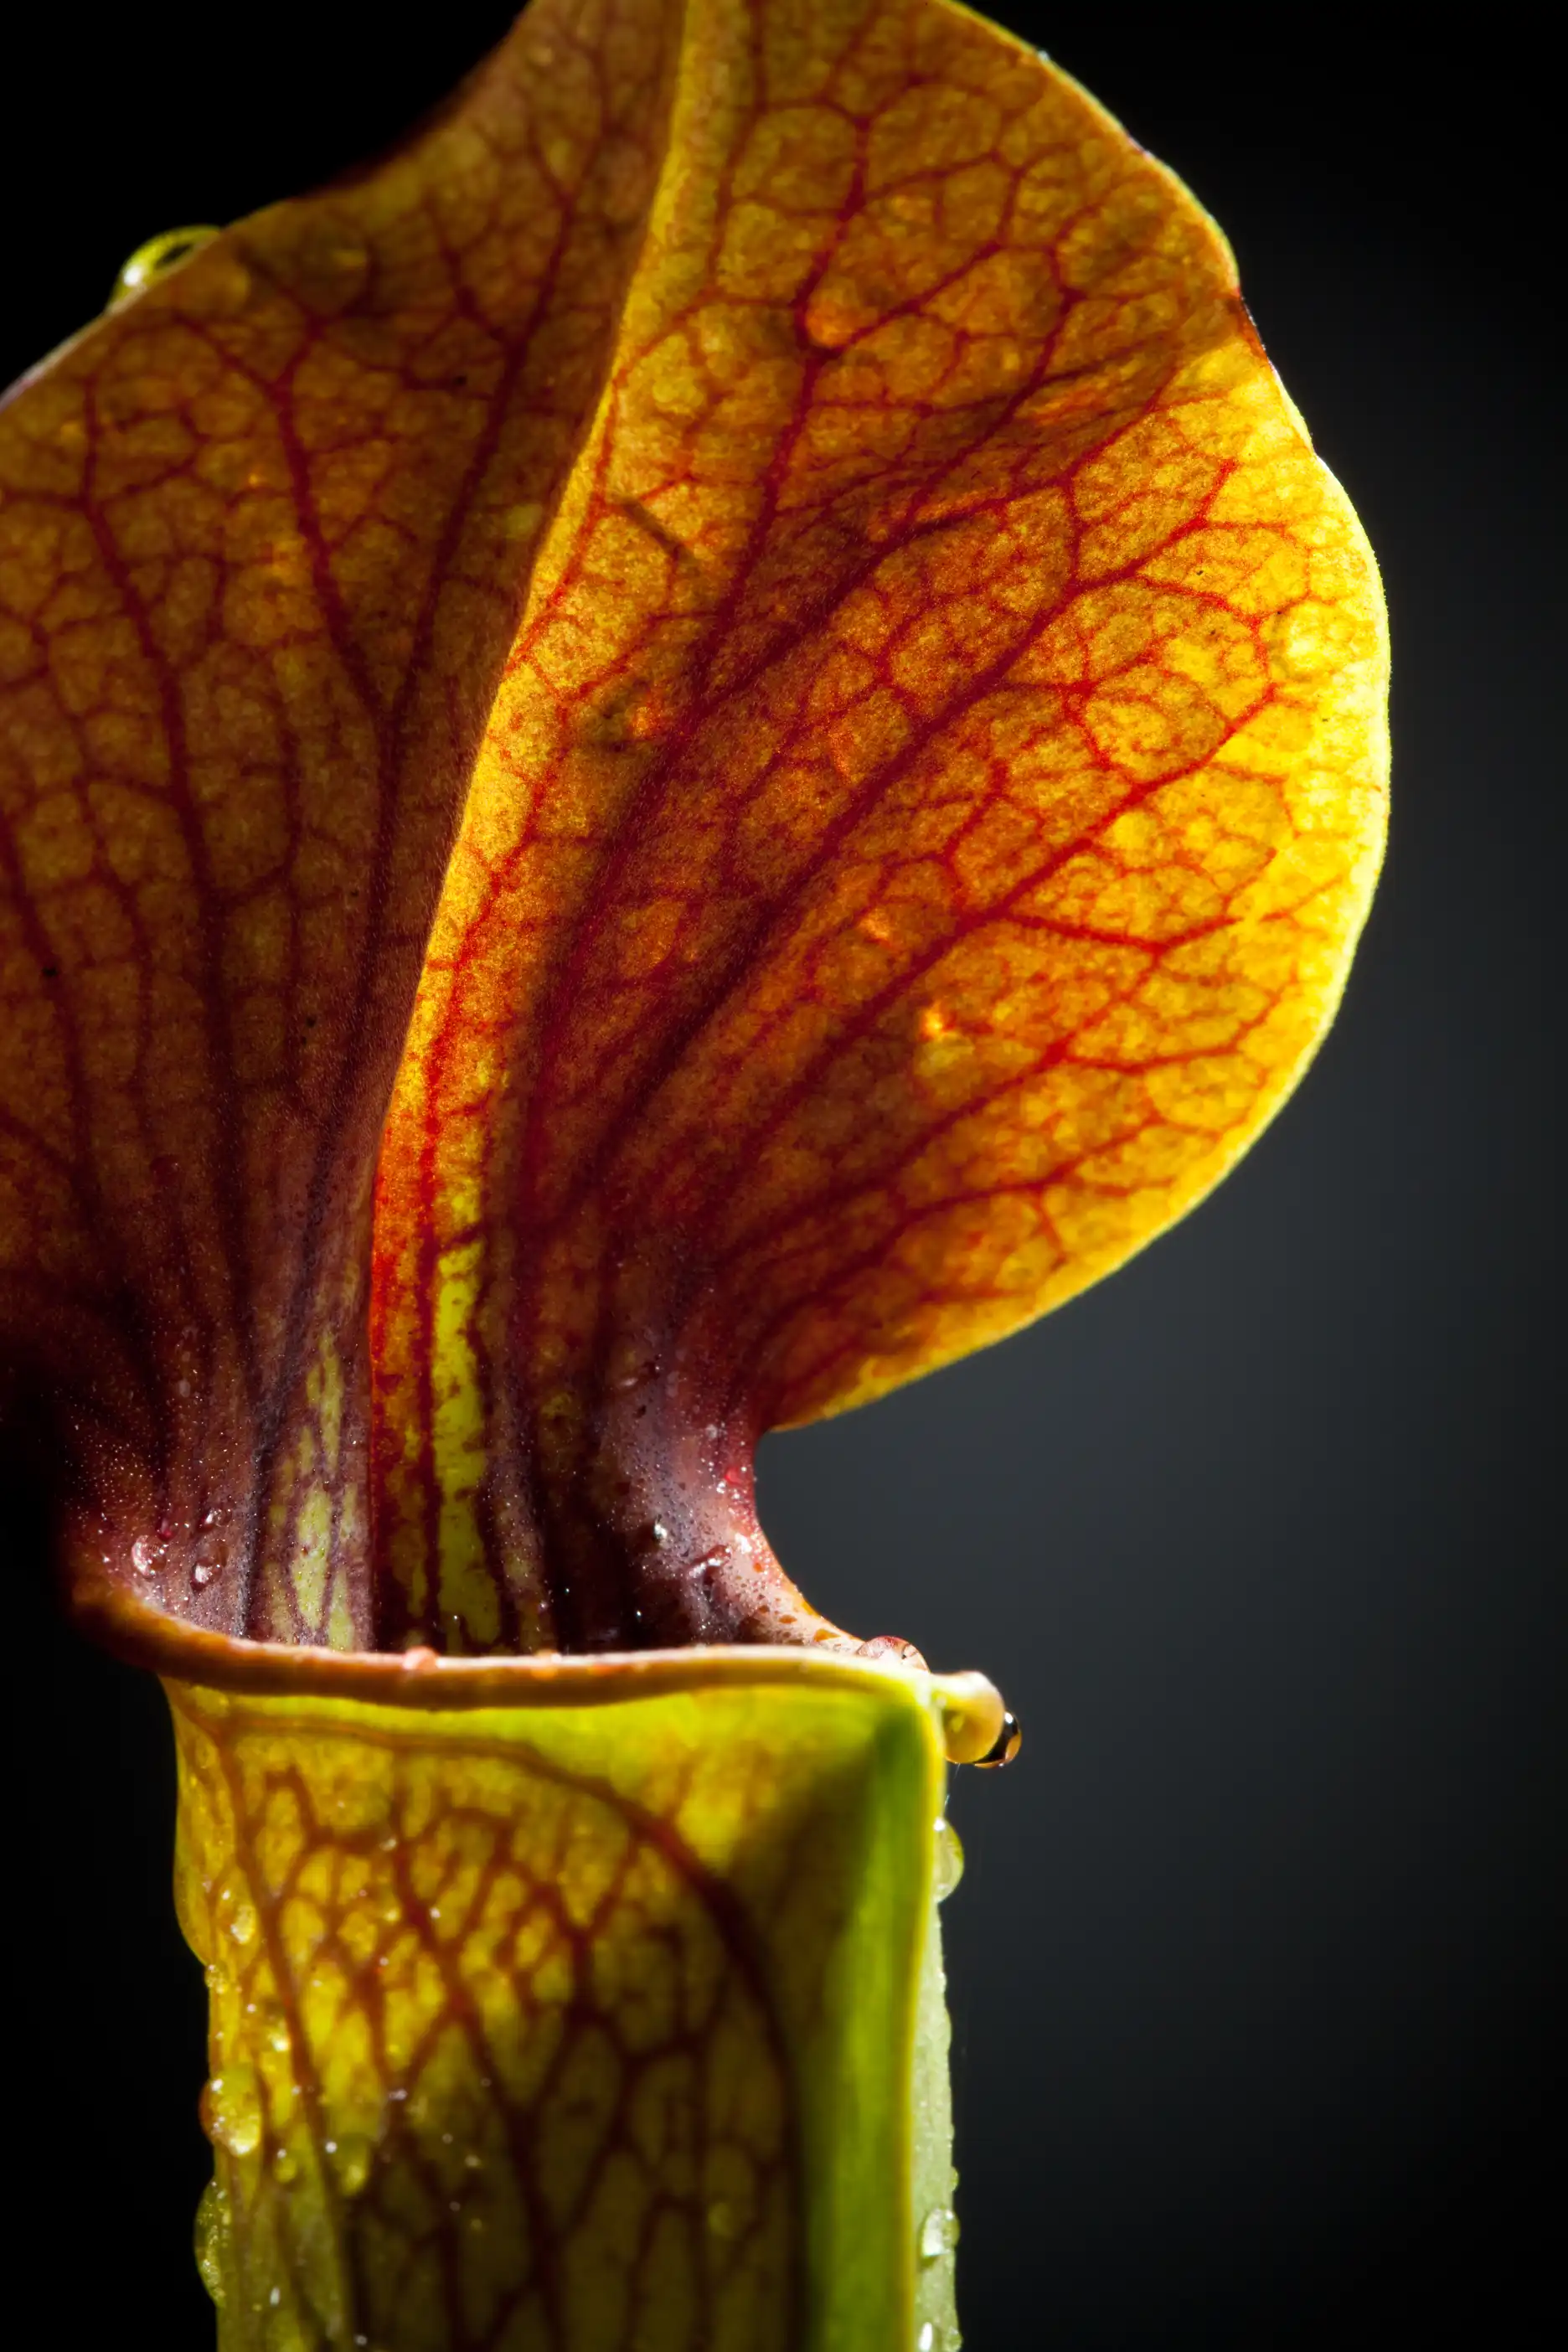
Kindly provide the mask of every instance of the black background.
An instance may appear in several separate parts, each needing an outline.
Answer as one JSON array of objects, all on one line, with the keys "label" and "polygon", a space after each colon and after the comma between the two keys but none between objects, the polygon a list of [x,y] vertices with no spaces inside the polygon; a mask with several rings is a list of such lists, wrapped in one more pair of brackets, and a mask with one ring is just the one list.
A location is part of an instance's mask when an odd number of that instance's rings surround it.
[{"label": "black background", "polygon": [[[1028,1735],[1014,1772],[962,1778],[953,1801],[971,1864],[947,1915],[956,2035],[963,2310],[971,2352],[1220,2352],[1456,2336],[1510,2350],[1565,2340],[1555,2181],[1563,2083],[1563,1591],[1555,1398],[1562,1272],[1550,1133],[1562,1057],[1549,1002],[1563,889],[1561,397],[1547,350],[1563,311],[1543,66],[1522,8],[1493,5],[1449,48],[1406,11],[1014,7],[1009,12],[1184,176],[1227,228],[1264,337],[1384,562],[1394,638],[1395,823],[1388,870],[1340,1024],[1301,1093],[1222,1193],[1110,1283],[1027,1335],[857,1416],[764,1447],[763,1509],[777,1545],[820,1606],[865,1631],[907,1632],[941,1664],[983,1664],[1005,1685]],[[39,1548],[20,1499],[6,1518],[9,1993],[2,2057],[8,2156],[26,2175],[3,2208],[15,2260],[50,2296],[49,2343],[211,2347],[213,2327],[188,2253],[190,2216],[208,2163],[194,2112],[203,2069],[202,1989],[167,1902],[172,1773],[156,1687],[89,1653],[50,1613]],[[262,10],[45,11],[0,43],[5,382],[98,309],[124,254],[165,226],[234,216],[374,150],[437,98],[505,26],[507,7],[455,0],[416,15],[295,0]]]}]

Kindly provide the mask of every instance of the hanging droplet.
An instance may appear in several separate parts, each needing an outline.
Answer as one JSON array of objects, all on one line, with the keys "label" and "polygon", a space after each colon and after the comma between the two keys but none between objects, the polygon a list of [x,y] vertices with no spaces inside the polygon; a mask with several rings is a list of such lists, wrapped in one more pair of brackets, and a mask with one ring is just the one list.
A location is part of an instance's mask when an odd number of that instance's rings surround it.
[{"label": "hanging droplet", "polygon": [[934,1899],[941,1904],[953,1892],[961,1881],[964,1866],[963,1850],[958,1832],[945,1817],[940,1817],[934,1824],[933,1889]]},{"label": "hanging droplet", "polygon": [[1010,1711],[1004,1714],[1001,1730],[992,1748],[976,1761],[981,1769],[998,1769],[1012,1763],[1019,1753],[1022,1741],[1021,1726]]},{"label": "hanging droplet", "polygon": [[147,285],[175,268],[222,233],[214,226],[195,226],[171,230],[155,236],[140,246],[124,263],[114,283],[110,302],[110,309],[140,292]]},{"label": "hanging droplet", "polygon": [[927,2213],[921,2227],[919,2247],[921,2260],[926,2263],[935,2263],[955,2249],[959,2234],[959,2225],[956,2214],[950,2208],[938,2207]]}]

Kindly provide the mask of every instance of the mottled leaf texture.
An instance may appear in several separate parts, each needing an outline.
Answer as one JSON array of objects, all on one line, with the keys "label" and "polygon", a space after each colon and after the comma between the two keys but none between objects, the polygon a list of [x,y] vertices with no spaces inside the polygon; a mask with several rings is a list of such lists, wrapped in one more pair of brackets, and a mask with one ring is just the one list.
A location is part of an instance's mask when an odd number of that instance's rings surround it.
[{"label": "mottled leaf texture", "polygon": [[166,1677],[181,1753],[181,1911],[213,1992],[212,2186],[199,2239],[227,2352],[952,2352],[951,2168],[934,1889],[942,1763],[1012,1752],[995,1690],[826,1624],[773,1559],[752,1508],[758,1433],[852,1404],[1017,1326],[1113,1266],[1203,1194],[1282,1101],[1331,1015],[1372,886],[1383,826],[1383,618],[1371,554],[1255,342],[1221,238],[1184,191],[1051,66],[944,0],[540,0],[442,115],[385,162],[153,267],[0,410],[0,1399],[45,1431],[78,1609]]},{"label": "mottled leaf texture", "polygon": [[5,918],[0,1031],[0,1297],[15,1391],[55,1410],[78,1598],[144,1642],[156,1618],[287,1644],[499,1653],[801,1640],[853,1647],[794,1591],[754,1523],[751,1461],[759,1430],[846,1407],[1019,1325],[1108,1270],[1203,1194],[1281,1102],[1331,1017],[1370,890],[1383,827],[1382,607],[1366,543],[1256,344],[1222,239],[1181,187],[1048,63],[939,0],[542,0],[431,129],[366,173],[246,221],[121,304],[16,391],[0,418]]},{"label": "mottled leaf texture", "polygon": [[629,1689],[626,1667],[510,1672],[505,1706],[397,1707],[332,1696],[171,1688],[183,1780],[178,1885],[185,1932],[208,1968],[214,2072],[204,2104],[218,2164],[198,2222],[198,2258],[219,2308],[223,2352],[310,2352],[328,2344],[412,2352],[900,2352],[954,2344],[945,2111],[923,2149],[909,2091],[915,2042],[945,2056],[932,1906],[931,1822],[941,1801],[942,1751],[914,1676],[801,1651],[688,1658]]}]

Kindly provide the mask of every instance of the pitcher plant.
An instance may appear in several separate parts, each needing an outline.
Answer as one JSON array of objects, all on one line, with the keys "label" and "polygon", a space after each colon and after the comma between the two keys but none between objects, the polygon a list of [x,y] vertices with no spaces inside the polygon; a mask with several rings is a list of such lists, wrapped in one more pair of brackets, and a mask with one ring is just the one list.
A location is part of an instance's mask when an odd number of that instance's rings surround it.
[{"label": "pitcher plant", "polygon": [[1060,70],[949,0],[536,0],[496,53],[395,152],[225,230],[178,230],[132,257],[105,315],[16,388],[0,413],[0,666],[5,912],[0,1032],[0,1392],[45,1438],[62,1588],[87,1631],[164,1679],[179,1750],[178,1904],[210,1986],[213,2180],[197,2233],[225,2352],[952,2352],[954,2223],[937,1898],[957,1876],[944,1767],[1005,1759],[1018,1737],[993,1685],[823,1620],[773,1555],[752,1505],[759,1434],[850,1407],[1019,1327],[1110,1270],[1205,1194],[1282,1104],[1331,1019],[1373,886],[1384,822],[1384,625],[1371,551],[1258,344],[1223,237],[1188,194]]}]

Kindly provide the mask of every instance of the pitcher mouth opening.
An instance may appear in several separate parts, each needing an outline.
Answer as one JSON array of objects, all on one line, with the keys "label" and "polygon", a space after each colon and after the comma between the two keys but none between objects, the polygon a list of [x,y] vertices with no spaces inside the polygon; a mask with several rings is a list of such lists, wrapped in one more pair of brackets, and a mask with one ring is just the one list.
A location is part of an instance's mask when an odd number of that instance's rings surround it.
[{"label": "pitcher mouth opening", "polygon": [[948,1762],[978,1764],[1008,1761],[1016,1751],[1017,1726],[991,1680],[974,1670],[936,1675],[893,1654],[859,1655],[825,1647],[732,1644],[580,1654],[540,1653],[496,1657],[443,1655],[423,1645],[400,1652],[341,1651],[239,1638],[189,1625],[112,1585],[101,1585],[76,1596],[75,1613],[84,1628],[114,1654],[171,1680],[216,1691],[320,1701],[349,1701],[433,1712],[505,1706],[583,1706],[714,1687],[873,1687],[891,1683],[915,1689],[937,1712]]}]

